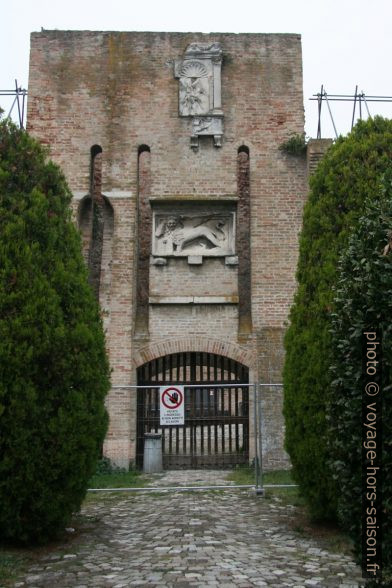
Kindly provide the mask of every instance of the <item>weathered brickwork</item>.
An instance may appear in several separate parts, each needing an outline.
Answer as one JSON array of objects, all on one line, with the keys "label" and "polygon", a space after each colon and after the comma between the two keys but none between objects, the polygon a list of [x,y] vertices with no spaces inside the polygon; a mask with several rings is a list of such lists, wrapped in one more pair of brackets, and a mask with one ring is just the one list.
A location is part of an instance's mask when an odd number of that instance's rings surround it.
[{"label": "weathered brickwork", "polygon": [[230,341],[236,341],[236,337],[238,317],[238,312],[237,305],[229,304],[225,305],[213,304],[202,304],[182,305],[172,304],[168,305],[164,304],[152,305],[151,312],[151,336],[153,340],[160,338],[162,333],[167,337],[177,337],[179,332],[179,324],[182,333],[191,335],[202,335],[208,333],[213,333],[215,337]]},{"label": "weathered brickwork", "polygon": [[[282,342],[284,328],[295,287],[295,276],[302,211],[307,191],[306,160],[281,153],[277,147],[293,133],[302,133],[304,127],[300,36],[292,34],[227,34],[46,31],[32,34],[31,43],[28,118],[28,131],[50,147],[52,158],[62,166],[75,198],[74,206],[87,252],[92,223],[91,194],[91,147],[101,147],[102,172],[101,191],[105,202],[100,292],[111,364],[113,388],[108,399],[110,427],[104,450],[107,455],[124,466],[135,458],[136,392],[129,387],[136,383],[136,367],[152,359],[181,351],[201,351],[228,356],[249,366],[251,381],[280,382],[283,353]],[[182,60],[190,44],[221,46],[221,111],[216,108],[214,124],[223,126],[223,139],[198,134],[198,148],[189,144],[195,122],[179,113],[179,76],[174,76],[175,60]],[[218,206],[216,213],[192,226],[209,226],[218,240],[227,228],[230,211],[237,211],[238,235],[234,235],[235,253],[223,256],[183,255],[173,237],[174,255],[149,257],[154,238],[162,248],[168,246],[154,222],[153,213],[161,203],[173,209],[179,232],[189,230],[189,218],[176,212],[177,203],[188,203],[202,214],[205,206]],[[280,467],[288,462],[283,447],[282,392],[278,389],[267,389],[263,395],[264,467]],[[192,247],[213,247],[205,234]],[[214,83],[214,102],[219,105],[220,88],[216,76]],[[210,58],[216,73],[217,60]]]},{"label": "weathered brickwork", "polygon": [[[161,266],[151,266],[150,271],[150,296],[226,296],[230,297],[238,296],[238,266],[226,266],[223,258],[208,258],[204,260],[202,266],[194,265],[189,265],[186,258],[174,259],[169,259],[167,265]],[[173,273],[175,271],[175,282],[173,285]],[[236,329],[232,335],[236,338]]]}]

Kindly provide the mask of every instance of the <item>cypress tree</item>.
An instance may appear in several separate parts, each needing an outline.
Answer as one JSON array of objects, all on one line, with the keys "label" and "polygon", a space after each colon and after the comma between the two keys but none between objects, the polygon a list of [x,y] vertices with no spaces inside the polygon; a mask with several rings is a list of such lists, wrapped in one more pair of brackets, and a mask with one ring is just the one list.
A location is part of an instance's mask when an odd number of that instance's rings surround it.
[{"label": "cypress tree", "polygon": [[376,117],[358,123],[347,137],[340,137],[330,148],[320,163],[310,182],[311,191],[304,210],[303,227],[300,238],[300,249],[297,273],[298,287],[290,314],[290,322],[285,339],[286,356],[284,370],[284,411],[286,426],[286,448],[293,464],[293,476],[299,485],[314,518],[336,518],[336,489],[328,463],[326,405],[331,389],[331,375],[329,368],[332,362],[332,346],[330,329],[333,306],[333,288],[337,278],[337,264],[340,252],[346,246],[349,234],[357,224],[366,200],[374,198],[381,178],[392,158],[392,121]]},{"label": "cypress tree", "polygon": [[[362,510],[367,507],[377,520],[375,527],[378,549],[382,544],[382,581],[373,585],[392,586],[392,406],[390,401],[392,387],[392,164],[380,192],[380,200],[369,200],[357,227],[351,236],[339,263],[337,284],[334,294],[334,312],[332,318],[332,336],[333,362],[331,372],[332,381],[331,392],[327,407],[327,419],[329,435],[330,466],[338,487],[338,517],[342,526],[353,540],[356,554],[360,562],[362,553],[361,528]],[[362,404],[377,406],[378,430],[375,438],[376,429],[364,429],[371,432],[367,445],[375,454],[365,453],[373,459],[378,459],[377,465],[380,469],[374,471],[377,482],[373,490],[366,490],[374,504],[368,498],[362,504],[363,482],[362,476],[368,466],[373,472],[371,461],[363,461],[363,422],[368,422],[362,415]],[[363,378],[363,363],[365,351],[361,344],[365,333],[377,332],[376,359],[380,392],[374,396],[368,396],[365,391],[365,384],[374,380],[374,376]],[[382,499],[382,503],[377,505],[377,496]],[[378,505],[378,513],[371,508]],[[375,428],[377,421],[371,421]]]},{"label": "cypress tree", "polygon": [[72,514],[79,509],[98,457],[107,427],[107,415],[103,400],[109,388],[109,367],[105,349],[104,335],[97,302],[88,284],[87,273],[82,257],[80,238],[70,216],[71,193],[59,168],[47,159],[47,152],[24,131],[3,120],[0,124],[0,534],[3,539],[16,542],[43,542],[57,535],[69,521]]}]

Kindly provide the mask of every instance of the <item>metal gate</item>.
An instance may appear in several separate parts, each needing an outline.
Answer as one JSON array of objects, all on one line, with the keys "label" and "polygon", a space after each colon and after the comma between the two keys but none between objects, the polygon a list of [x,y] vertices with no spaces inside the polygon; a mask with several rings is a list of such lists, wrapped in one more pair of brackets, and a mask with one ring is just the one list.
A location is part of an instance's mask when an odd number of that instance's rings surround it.
[{"label": "metal gate", "polygon": [[[138,368],[137,411],[137,466],[143,467],[144,434],[153,432],[162,434],[163,465],[165,469],[225,468],[247,463],[249,459],[249,385],[249,373],[247,367],[229,358],[214,354],[198,352],[188,352],[168,355],[149,362]],[[180,384],[185,386],[185,426],[160,426],[159,397],[159,385]]]}]

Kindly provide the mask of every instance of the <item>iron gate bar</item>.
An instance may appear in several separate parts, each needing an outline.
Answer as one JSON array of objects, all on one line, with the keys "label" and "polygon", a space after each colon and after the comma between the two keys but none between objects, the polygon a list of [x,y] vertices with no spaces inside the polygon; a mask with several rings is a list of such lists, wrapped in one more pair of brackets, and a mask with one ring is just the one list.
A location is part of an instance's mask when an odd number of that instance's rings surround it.
[{"label": "iron gate bar", "polygon": [[[216,384],[202,381],[203,387],[199,383],[195,384],[191,384],[175,382],[174,383],[157,381],[152,384],[148,385],[137,384],[133,385],[113,385],[112,389],[127,389],[146,390],[150,392],[154,390],[157,396],[159,387],[163,385],[167,386],[176,385],[184,385],[185,388],[200,389],[219,389],[225,388],[234,389],[235,397],[235,404],[234,425],[236,432],[236,450],[239,450],[239,439],[237,434],[239,423],[235,416],[240,420],[244,418],[239,413],[238,393],[240,388],[254,389],[254,397],[256,401],[256,383],[244,383],[226,379],[223,383]],[[257,473],[255,470],[255,484],[227,485],[223,485],[180,487],[179,490],[189,488],[190,490],[204,488],[202,489],[240,488],[255,488],[257,481]],[[256,421],[254,438],[255,444],[254,450],[255,454],[255,464],[258,464],[257,423]],[[208,448],[207,456],[211,454],[211,428],[207,427],[208,434],[207,438]],[[216,416],[219,408],[217,395],[213,395],[213,409]],[[153,490],[167,490],[176,489],[176,487],[160,487],[156,488],[147,488],[139,489],[144,491]],[[214,426],[215,431],[217,431],[217,422],[213,415],[209,422]],[[214,436],[214,444],[217,451],[218,445],[218,437],[216,433]],[[224,410],[224,392],[222,389],[221,396],[221,404]],[[209,394],[206,396],[208,408],[211,402]],[[184,426],[184,446],[186,446],[186,429]],[[248,397],[244,403],[248,415]],[[176,438],[178,441],[179,433],[179,427],[176,427]],[[155,431],[158,431],[158,418],[156,418],[155,427]],[[215,360],[214,365],[214,376],[217,372],[217,366]],[[249,450],[249,443],[247,439],[246,447],[247,453]],[[101,491],[101,489],[89,489],[89,491]],[[179,452],[177,440],[176,447],[176,453]],[[201,395],[201,403],[204,403],[203,395]],[[106,489],[106,491],[116,491],[116,489]],[[138,412],[143,408],[138,405]],[[194,443],[191,436],[189,441]],[[138,490],[130,488],[129,491]],[[231,429],[228,436],[232,435]],[[228,399],[232,400],[229,394]],[[169,427],[169,432],[173,429]],[[151,396],[149,393],[149,400]],[[248,432],[248,425],[246,429]]]},{"label": "iron gate bar", "polygon": [[[238,390],[249,390],[249,383],[243,384],[231,382],[227,385],[203,383],[203,387],[198,384],[181,383],[186,389],[195,389],[196,394],[186,395],[185,406],[188,414],[183,429],[183,439],[182,452],[180,452],[178,442],[179,432],[174,433],[171,427],[161,426],[159,420],[159,382],[151,385],[143,384],[131,386],[120,386],[117,388],[135,388],[147,392],[139,397],[138,410],[139,423],[145,433],[147,429],[156,432],[162,428],[165,432],[162,437],[164,456],[169,464],[175,467],[185,467],[189,461],[194,469],[204,464],[211,469],[214,465],[214,459],[218,468],[237,463],[245,463],[249,451],[248,432],[248,414],[249,410],[247,394],[243,396],[242,409],[239,413]],[[142,444],[143,434],[138,434],[138,441],[140,446],[138,451],[139,462],[142,454]],[[237,410],[233,409],[234,392],[237,399]],[[214,435],[214,445],[215,455],[212,451],[212,431]],[[208,392],[214,389],[216,393],[212,399]],[[239,442],[240,423],[241,425],[241,448]],[[179,385],[179,383],[172,384],[165,382],[164,386]],[[174,455],[180,455],[180,460],[174,460]],[[233,433],[237,436],[236,442],[233,441]],[[237,453],[233,453],[234,445]],[[186,452],[190,445],[190,453]],[[209,454],[212,459],[206,459]],[[227,392],[232,389],[231,395]],[[232,411],[230,415],[229,405]]]}]

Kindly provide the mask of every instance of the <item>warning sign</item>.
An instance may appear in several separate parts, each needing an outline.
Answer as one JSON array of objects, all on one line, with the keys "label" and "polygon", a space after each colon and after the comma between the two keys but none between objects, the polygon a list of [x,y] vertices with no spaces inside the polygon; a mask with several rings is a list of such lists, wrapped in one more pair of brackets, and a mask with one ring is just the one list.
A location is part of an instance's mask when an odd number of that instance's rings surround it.
[{"label": "warning sign", "polygon": [[184,386],[171,386],[169,387],[160,387],[160,425],[184,425]]}]

